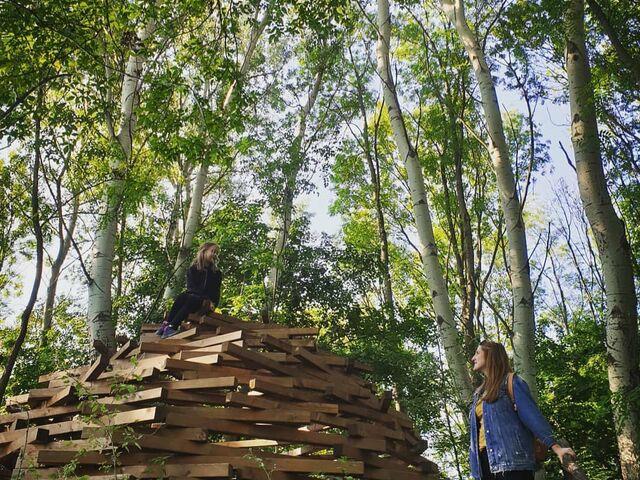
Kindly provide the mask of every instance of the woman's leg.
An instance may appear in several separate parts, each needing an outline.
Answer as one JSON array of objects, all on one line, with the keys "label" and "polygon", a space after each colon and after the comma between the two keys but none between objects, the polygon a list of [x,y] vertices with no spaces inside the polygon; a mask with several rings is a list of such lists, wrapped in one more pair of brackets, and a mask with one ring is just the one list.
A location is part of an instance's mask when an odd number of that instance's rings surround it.
[{"label": "woman's leg", "polygon": [[[196,312],[202,306],[202,298],[198,296],[189,294],[185,292],[177,297],[169,317],[169,324],[173,329],[177,329],[183,320],[187,318],[189,314]],[[178,307],[175,306],[180,298],[180,303]]]},{"label": "woman's leg", "polygon": [[171,324],[180,310],[184,307],[188,300],[189,294],[184,292],[177,296],[166,318],[167,324]]}]

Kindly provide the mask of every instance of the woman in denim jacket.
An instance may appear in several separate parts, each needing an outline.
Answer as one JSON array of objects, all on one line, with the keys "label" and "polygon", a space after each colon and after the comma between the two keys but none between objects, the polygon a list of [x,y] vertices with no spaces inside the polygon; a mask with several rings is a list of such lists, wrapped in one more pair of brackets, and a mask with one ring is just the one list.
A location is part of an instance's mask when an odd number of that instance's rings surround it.
[{"label": "woman in denim jacket", "polygon": [[481,372],[484,377],[484,381],[474,394],[470,414],[470,428],[471,432],[470,453],[471,472],[474,479],[489,480],[497,479],[506,480],[533,480],[536,467],[534,455],[534,436],[557,454],[561,462],[564,454],[575,455],[570,448],[563,448],[555,442],[551,427],[539,410],[525,381],[514,375],[513,382],[514,403],[507,392],[507,379],[511,370],[505,348],[502,344],[489,341],[482,341],[472,359],[473,370]]}]

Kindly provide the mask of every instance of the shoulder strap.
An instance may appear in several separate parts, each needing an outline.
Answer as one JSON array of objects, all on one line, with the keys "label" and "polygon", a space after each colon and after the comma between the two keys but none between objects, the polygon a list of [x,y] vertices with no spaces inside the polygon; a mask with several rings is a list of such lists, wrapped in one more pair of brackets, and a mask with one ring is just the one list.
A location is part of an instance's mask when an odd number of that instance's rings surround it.
[{"label": "shoulder strap", "polygon": [[516,405],[515,400],[513,386],[514,374],[515,373],[512,372],[508,373],[507,384],[507,392],[510,398],[514,408],[514,410],[516,409]]}]

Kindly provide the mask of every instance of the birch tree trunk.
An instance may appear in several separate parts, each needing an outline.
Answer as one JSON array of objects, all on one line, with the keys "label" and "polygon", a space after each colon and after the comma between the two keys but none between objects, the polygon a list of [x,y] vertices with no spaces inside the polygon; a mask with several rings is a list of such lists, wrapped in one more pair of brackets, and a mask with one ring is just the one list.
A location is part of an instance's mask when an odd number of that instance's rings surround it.
[{"label": "birch tree trunk", "polygon": [[78,216],[79,204],[79,197],[76,195],[73,202],[73,208],[68,225],[64,224],[61,207],[62,198],[58,194],[59,216],[59,225],[58,229],[59,239],[59,245],[58,252],[54,261],[51,266],[51,277],[49,281],[45,303],[43,319],[43,340],[47,332],[51,327],[58,282],[61,270],[71,245],[72,236],[73,236]]},{"label": "birch tree trunk", "polygon": [[463,158],[462,145],[464,141],[463,126],[451,118],[451,131],[455,165],[455,188],[460,226],[464,271],[464,275],[461,279],[465,298],[463,302],[464,308],[463,317],[466,351],[472,354],[475,349],[472,344],[476,339],[475,326],[474,322],[476,305],[476,273],[473,242],[473,234],[470,216],[466,204],[462,166]]},{"label": "birch tree trunk", "polygon": [[395,323],[395,310],[390,267],[389,248],[388,237],[382,204],[381,193],[379,159],[377,152],[371,153],[367,129],[368,127],[365,120],[365,125],[363,131],[365,139],[364,141],[366,150],[365,156],[369,168],[374,195],[374,201],[380,246],[380,251],[379,258],[382,269],[383,293],[384,303],[387,316],[392,325]]},{"label": "birch tree trunk", "polygon": [[328,60],[327,52],[323,52],[323,56],[318,67],[311,90],[308,93],[307,100],[300,110],[294,138],[288,150],[289,164],[289,171],[286,177],[281,207],[281,220],[276,240],[271,266],[269,272],[267,283],[268,300],[267,305],[267,318],[271,318],[276,301],[279,282],[282,269],[282,262],[292,222],[293,205],[298,174],[304,163],[303,154],[303,147],[308,118],[314,106],[320,91]]},{"label": "birch tree trunk", "polygon": [[136,128],[136,109],[139,103],[139,95],[142,84],[142,74],[145,58],[136,50],[152,35],[156,28],[156,22],[152,18],[137,35],[138,45],[134,46],[134,53],[129,56],[122,81],[119,130],[116,135],[110,116],[107,114],[107,122],[113,141],[117,143],[122,152],[111,161],[112,179],[108,182],[104,200],[105,210],[99,222],[92,254],[91,276],[88,287],[88,321],[92,341],[100,340],[109,350],[115,348],[115,326],[112,319],[112,298],[111,291],[113,272],[113,263],[118,213],[123,199],[124,177],[124,170],[131,158],[133,142]]},{"label": "birch tree trunk", "polygon": [[489,151],[497,181],[501,206],[505,218],[508,247],[509,268],[513,300],[514,322],[514,333],[513,337],[515,368],[530,386],[533,394],[537,395],[536,380],[536,369],[534,356],[535,338],[535,327],[532,290],[525,227],[516,183],[505,137],[502,119],[494,83],[484,54],[476,37],[469,27],[465,15],[463,0],[442,0],[443,10],[454,25],[469,58],[480,88],[483,109],[489,136]]},{"label": "birch tree trunk", "polygon": [[604,276],[607,312],[606,327],[606,342],[608,358],[608,376],[612,399],[623,480],[640,480],[640,411],[631,394],[640,385],[640,362],[638,344],[638,327],[637,304],[630,247],[623,223],[614,209],[606,182],[601,155],[591,74],[585,40],[584,13],[584,0],[570,0],[566,12],[566,47],[565,56],[569,85],[569,93],[572,119],[571,132],[580,197],[597,245]]},{"label": "birch tree trunk", "polygon": [[422,170],[415,150],[410,142],[400,106],[390,64],[389,51],[391,32],[391,21],[388,0],[377,0],[377,24],[378,36],[376,49],[378,73],[382,82],[384,99],[387,106],[394,138],[398,151],[407,171],[414,215],[419,236],[423,270],[432,298],[436,315],[438,330],[449,368],[451,370],[460,410],[466,412],[466,404],[472,397],[472,385],[460,341],[442,270],[439,262]]},{"label": "birch tree trunk", "polygon": [[[188,212],[180,245],[173,269],[173,281],[169,281],[163,293],[163,300],[174,298],[182,287],[181,281],[185,278],[194,238],[200,227],[203,199],[209,171],[209,164],[202,163],[197,172],[191,192]],[[233,81],[227,90],[221,107],[222,111],[226,111],[231,103],[238,86],[240,80],[246,75],[260,38],[264,31],[271,17],[271,4],[269,4],[261,20],[252,27],[249,40],[244,58],[239,70],[239,78]]]},{"label": "birch tree trunk", "polygon": [[366,161],[369,169],[374,196],[374,201],[378,230],[378,234],[380,245],[380,251],[379,258],[382,269],[383,297],[387,317],[391,324],[395,324],[395,310],[391,277],[390,268],[388,238],[381,198],[381,189],[379,159],[377,148],[372,148],[369,132],[369,126],[367,118],[367,110],[365,105],[364,96],[365,86],[362,76],[356,67],[352,56],[351,60],[354,65],[354,73],[356,80],[357,96],[358,106],[363,120],[362,139],[362,146]]}]

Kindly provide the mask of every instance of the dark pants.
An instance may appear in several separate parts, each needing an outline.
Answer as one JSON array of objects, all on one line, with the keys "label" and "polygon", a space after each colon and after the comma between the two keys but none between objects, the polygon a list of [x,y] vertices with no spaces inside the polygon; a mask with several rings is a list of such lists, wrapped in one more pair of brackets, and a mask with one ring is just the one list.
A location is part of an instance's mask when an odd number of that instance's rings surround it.
[{"label": "dark pants", "polygon": [[180,325],[191,313],[195,313],[201,308],[204,299],[202,297],[186,292],[184,292],[177,296],[167,318],[168,323],[176,330]]},{"label": "dark pants", "polygon": [[486,449],[482,449],[480,452],[480,459],[482,475],[482,480],[534,480],[534,472],[529,470],[520,470],[491,473]]}]

